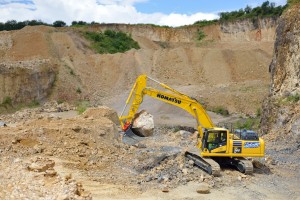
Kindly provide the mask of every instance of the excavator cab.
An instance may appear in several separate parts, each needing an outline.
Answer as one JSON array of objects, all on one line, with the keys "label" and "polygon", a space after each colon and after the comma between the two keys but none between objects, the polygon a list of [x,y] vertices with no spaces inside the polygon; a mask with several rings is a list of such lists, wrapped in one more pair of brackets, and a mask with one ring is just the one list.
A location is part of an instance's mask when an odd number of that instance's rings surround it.
[{"label": "excavator cab", "polygon": [[215,152],[221,153],[225,153],[227,151],[225,150],[224,152],[224,146],[228,145],[227,144],[228,136],[228,131],[226,130],[219,130],[209,129],[205,129],[203,134],[202,143],[202,151]]}]

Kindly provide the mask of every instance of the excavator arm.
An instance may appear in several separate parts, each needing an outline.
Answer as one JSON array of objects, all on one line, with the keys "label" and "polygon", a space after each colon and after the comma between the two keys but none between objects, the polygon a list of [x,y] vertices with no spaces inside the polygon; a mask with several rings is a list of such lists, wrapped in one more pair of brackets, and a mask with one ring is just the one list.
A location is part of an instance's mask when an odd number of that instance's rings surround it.
[{"label": "excavator arm", "polygon": [[[201,139],[202,137],[202,127],[207,128],[212,128],[214,127],[213,123],[208,115],[199,102],[193,99],[188,96],[181,93],[172,88],[149,77],[145,75],[140,75],[137,79],[134,85],[126,102],[126,104],[121,115],[120,120],[123,129],[126,123],[131,123],[131,122],[137,112],[139,107],[143,101],[144,96],[147,95],[153,98],[160,100],[164,102],[178,107],[186,111],[192,115],[196,120]],[[151,87],[147,87],[147,78],[157,83],[162,87],[168,90],[167,92],[158,90]],[[127,105],[132,101],[128,114],[129,115],[123,116],[123,113]]]}]

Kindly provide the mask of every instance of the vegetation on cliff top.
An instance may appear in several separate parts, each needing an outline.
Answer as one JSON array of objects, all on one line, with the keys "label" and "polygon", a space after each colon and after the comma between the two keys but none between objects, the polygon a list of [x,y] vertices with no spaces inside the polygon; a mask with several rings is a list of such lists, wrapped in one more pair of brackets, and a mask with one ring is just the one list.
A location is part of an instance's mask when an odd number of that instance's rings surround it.
[{"label": "vegetation on cliff top", "polygon": [[[218,23],[219,22],[231,21],[243,19],[250,19],[266,17],[280,16],[284,10],[287,6],[288,5],[282,6],[276,6],[275,3],[271,3],[268,1],[264,1],[261,6],[259,6],[252,8],[251,6],[247,6],[243,9],[240,9],[236,11],[227,12],[223,12],[219,13],[220,18],[218,19],[220,20],[209,20],[211,21],[204,20],[195,22],[194,25],[200,26],[201,27]],[[288,1],[295,2],[299,2],[300,0],[290,0]]]},{"label": "vegetation on cliff top", "polygon": [[[223,12],[219,13],[220,18],[213,20],[203,20],[197,21],[193,24],[201,27],[210,25],[215,24],[219,22],[230,21],[235,21],[233,20],[252,18],[265,17],[280,16],[287,7],[287,5],[292,5],[300,2],[300,0],[288,0],[288,4],[284,6],[276,6],[275,3],[271,3],[268,1],[263,2],[261,6],[259,6],[252,8],[251,6],[247,6],[243,9],[238,10],[229,12]],[[28,25],[30,26],[43,25],[57,27],[64,27],[68,25],[64,21],[58,20],[50,24],[43,22],[40,20],[29,20],[17,22],[16,20],[10,20],[4,23],[0,22],[0,31],[7,30],[7,31],[12,30],[18,30],[23,28]],[[82,21],[73,21],[70,27],[79,27],[100,24],[100,23],[94,21],[90,23]],[[155,27],[170,28],[167,26],[161,26],[153,24],[137,24],[140,25],[146,25]]]},{"label": "vegetation on cliff top", "polygon": [[300,0],[288,0],[287,2],[289,6],[292,5],[300,3]]},{"label": "vegetation on cliff top", "polygon": [[220,15],[220,21],[224,21],[241,19],[250,18],[265,17],[280,16],[286,7],[287,6],[276,6],[276,4],[275,3],[271,3],[268,1],[264,1],[261,6],[258,6],[254,8],[249,7],[251,6],[246,6],[246,8],[238,10],[239,11],[226,12],[222,12],[218,15]]},{"label": "vegetation on cliff top", "polygon": [[109,53],[111,54],[118,53],[122,53],[127,51],[133,48],[136,49],[140,49],[140,48],[137,42],[132,39],[131,36],[123,32],[118,32],[110,30],[107,30],[103,32],[85,32],[84,35],[87,39],[91,41],[92,43],[91,47],[101,54]]},{"label": "vegetation on cliff top", "polygon": [[49,24],[41,21],[42,20],[29,20],[17,22],[16,20],[10,20],[4,23],[0,22],[0,31],[6,30],[7,31],[14,30],[18,30],[24,28],[26,26],[34,26],[41,25],[57,27],[62,27],[66,26],[66,23],[60,20],[53,22],[53,24]]}]

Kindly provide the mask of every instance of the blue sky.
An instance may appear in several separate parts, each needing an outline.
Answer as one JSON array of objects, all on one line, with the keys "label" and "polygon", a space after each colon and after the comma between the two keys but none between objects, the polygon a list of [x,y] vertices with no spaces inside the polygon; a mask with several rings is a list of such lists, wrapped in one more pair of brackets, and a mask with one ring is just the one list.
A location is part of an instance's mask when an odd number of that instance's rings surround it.
[{"label": "blue sky", "polygon": [[[57,20],[62,20],[69,24],[73,21],[78,21],[80,20],[88,22],[94,21],[102,23],[127,23],[131,24],[142,23],[149,23],[161,25],[178,26],[192,24],[196,21],[205,19],[208,20],[217,19],[219,11],[220,12],[236,10],[243,8],[247,5],[254,7],[262,4],[263,0],[0,0],[0,21],[3,22],[14,19],[19,21],[37,19],[48,23],[52,23]],[[284,5],[287,0],[275,0],[269,2],[274,2],[278,5]]]},{"label": "blue sky", "polygon": [[[221,11],[228,11],[237,10],[241,8],[245,8],[248,5],[252,6],[252,7],[260,5],[267,0],[151,0],[141,3],[137,3],[135,7],[139,11],[147,13],[160,12],[167,14],[174,13],[180,13],[191,14],[199,12],[204,12],[209,13],[213,12],[217,13]],[[278,5],[286,4],[286,0],[279,1],[269,1],[274,2]]]}]

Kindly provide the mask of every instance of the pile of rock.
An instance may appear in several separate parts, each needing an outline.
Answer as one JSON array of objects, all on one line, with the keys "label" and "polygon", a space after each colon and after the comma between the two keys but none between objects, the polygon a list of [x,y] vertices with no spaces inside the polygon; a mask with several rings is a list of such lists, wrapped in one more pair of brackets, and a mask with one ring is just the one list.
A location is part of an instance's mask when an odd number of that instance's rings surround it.
[{"label": "pile of rock", "polygon": [[64,178],[57,174],[53,168],[56,163],[52,160],[41,157],[31,159],[29,163],[18,158],[17,158],[12,161],[6,160],[1,162],[0,173],[1,180],[0,191],[0,198],[5,199],[62,199],[87,200],[92,199],[91,194],[84,191],[81,184],[77,183],[74,179],[68,179]]}]

